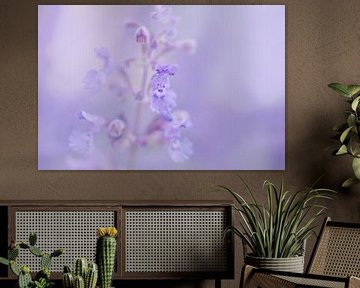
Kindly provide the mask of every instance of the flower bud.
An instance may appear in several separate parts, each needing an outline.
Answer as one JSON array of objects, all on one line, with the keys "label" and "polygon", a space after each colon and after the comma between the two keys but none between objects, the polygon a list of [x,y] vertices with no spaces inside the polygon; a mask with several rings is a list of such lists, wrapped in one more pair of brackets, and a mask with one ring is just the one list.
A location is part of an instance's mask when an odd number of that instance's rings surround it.
[{"label": "flower bud", "polygon": [[113,138],[117,138],[121,137],[125,129],[125,125],[124,121],[123,121],[119,119],[113,119],[108,126],[108,135]]},{"label": "flower bud", "polygon": [[135,31],[136,42],[140,44],[146,44],[150,42],[150,32],[148,30],[145,26],[139,26],[141,27],[137,28],[136,33]]}]

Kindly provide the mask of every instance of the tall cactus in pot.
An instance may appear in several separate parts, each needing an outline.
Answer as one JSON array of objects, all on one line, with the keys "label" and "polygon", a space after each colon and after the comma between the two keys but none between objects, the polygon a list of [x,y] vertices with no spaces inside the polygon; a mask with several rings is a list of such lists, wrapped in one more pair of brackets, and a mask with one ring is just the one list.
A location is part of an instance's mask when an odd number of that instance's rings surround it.
[{"label": "tall cactus in pot", "polygon": [[98,267],[99,273],[99,283],[100,288],[110,288],[111,286],[112,277],[114,270],[115,261],[116,255],[116,245],[117,247],[116,237],[118,233],[117,229],[114,227],[102,227],[97,229],[97,235],[98,237],[96,251],[96,259]]}]

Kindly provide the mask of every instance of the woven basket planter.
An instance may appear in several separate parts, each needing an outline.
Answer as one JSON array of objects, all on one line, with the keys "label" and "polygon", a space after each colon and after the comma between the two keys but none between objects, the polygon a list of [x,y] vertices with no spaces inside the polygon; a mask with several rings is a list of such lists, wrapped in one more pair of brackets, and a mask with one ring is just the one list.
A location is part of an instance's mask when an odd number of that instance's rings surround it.
[{"label": "woven basket planter", "polygon": [[245,259],[245,263],[252,266],[259,268],[273,270],[278,271],[282,271],[302,273],[304,272],[304,256],[298,256],[286,258],[269,258],[255,257],[250,255],[246,255]]}]

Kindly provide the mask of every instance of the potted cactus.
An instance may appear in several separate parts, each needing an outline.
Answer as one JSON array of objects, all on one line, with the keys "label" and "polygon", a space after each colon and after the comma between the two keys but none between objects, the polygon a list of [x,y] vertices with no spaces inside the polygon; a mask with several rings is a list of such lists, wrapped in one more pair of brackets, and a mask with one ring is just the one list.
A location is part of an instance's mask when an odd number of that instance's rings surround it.
[{"label": "potted cactus", "polygon": [[99,270],[99,288],[111,288],[112,277],[114,270],[116,255],[116,248],[117,244],[116,237],[118,233],[117,229],[114,227],[102,227],[97,229],[97,237],[98,235],[96,250],[96,259]]},{"label": "potted cactus", "polygon": [[78,258],[75,262],[73,271],[72,273],[70,267],[66,266],[64,267],[63,280],[63,288],[95,288],[97,283],[98,275],[98,268],[96,263],[89,262],[84,258]]},{"label": "potted cactus", "polygon": [[[0,257],[0,263],[5,265],[10,266],[11,271],[18,277],[18,288],[51,288],[54,284],[50,279],[50,266],[54,257],[57,257],[63,254],[63,249],[57,249],[51,253],[47,253],[43,252],[40,248],[36,246],[37,238],[36,233],[30,233],[29,239],[29,243],[19,242],[21,243],[12,242],[8,252],[8,259]],[[20,249],[24,249],[27,250],[34,255],[40,258],[40,262],[41,270],[36,274],[34,280],[31,276],[29,267],[25,265],[19,266],[16,262]]]}]

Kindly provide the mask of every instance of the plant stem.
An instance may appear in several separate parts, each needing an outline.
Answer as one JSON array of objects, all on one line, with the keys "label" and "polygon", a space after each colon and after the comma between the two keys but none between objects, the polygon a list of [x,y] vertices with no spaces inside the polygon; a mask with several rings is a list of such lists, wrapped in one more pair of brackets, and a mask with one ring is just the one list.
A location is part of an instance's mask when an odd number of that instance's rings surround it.
[{"label": "plant stem", "polygon": [[[141,86],[141,90],[140,90],[143,96],[143,99],[139,100],[137,104],[134,119],[134,124],[133,133],[136,139],[140,138],[139,137],[141,127],[143,110],[144,106],[144,99],[146,99],[148,76],[149,62],[148,64],[147,57],[145,56],[143,69]],[[129,158],[128,163],[128,169],[134,169],[138,150],[139,147],[137,142],[136,142],[131,145]]]}]

